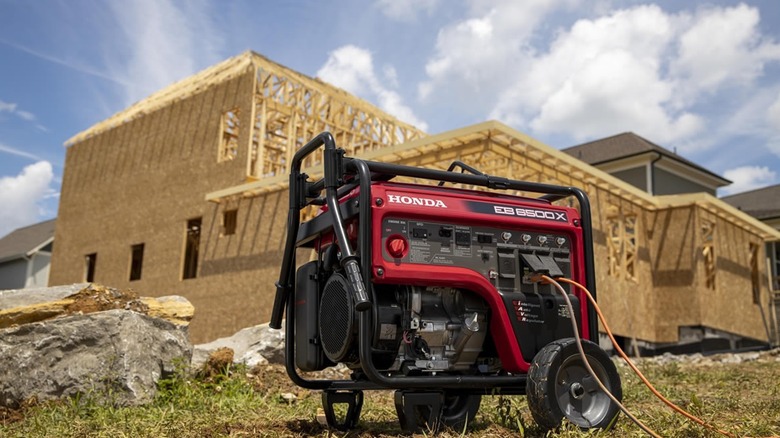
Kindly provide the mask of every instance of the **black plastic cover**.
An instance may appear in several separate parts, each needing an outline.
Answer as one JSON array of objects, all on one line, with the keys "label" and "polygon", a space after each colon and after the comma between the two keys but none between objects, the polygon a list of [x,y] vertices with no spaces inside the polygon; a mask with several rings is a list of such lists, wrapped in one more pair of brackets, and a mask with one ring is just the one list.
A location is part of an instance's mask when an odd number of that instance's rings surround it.
[{"label": "black plastic cover", "polygon": [[297,272],[294,306],[295,313],[295,352],[296,366],[303,371],[314,371],[321,370],[333,364],[326,357],[322,349],[318,333],[318,319],[320,290],[318,278],[318,262],[312,261],[301,266]]}]

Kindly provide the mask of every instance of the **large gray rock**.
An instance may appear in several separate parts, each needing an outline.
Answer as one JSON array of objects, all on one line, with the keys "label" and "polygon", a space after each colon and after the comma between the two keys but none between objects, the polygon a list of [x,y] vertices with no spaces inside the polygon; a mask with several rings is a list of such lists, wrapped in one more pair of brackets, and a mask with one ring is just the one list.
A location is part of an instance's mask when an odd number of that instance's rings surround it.
[{"label": "large gray rock", "polygon": [[0,310],[8,309],[38,304],[62,299],[71,295],[89,286],[91,283],[79,283],[77,284],[65,285],[61,286],[34,288],[5,290],[0,290]]},{"label": "large gray rock", "polygon": [[243,363],[251,367],[269,363],[284,364],[284,331],[271,329],[267,323],[243,329],[231,336],[218,339],[209,343],[195,345],[192,360],[192,368],[196,369],[201,367],[207,360],[210,354],[220,348],[231,348],[234,352],[235,363]]},{"label": "large gray rock", "polygon": [[111,310],[102,312],[64,317],[0,330],[0,406],[15,407],[31,397],[40,400],[52,399],[79,394],[93,395],[106,401],[120,405],[141,404],[151,400],[156,392],[156,383],[159,378],[174,371],[178,357],[186,364],[191,359],[192,349],[186,328],[161,319],[151,317],[127,310]]}]

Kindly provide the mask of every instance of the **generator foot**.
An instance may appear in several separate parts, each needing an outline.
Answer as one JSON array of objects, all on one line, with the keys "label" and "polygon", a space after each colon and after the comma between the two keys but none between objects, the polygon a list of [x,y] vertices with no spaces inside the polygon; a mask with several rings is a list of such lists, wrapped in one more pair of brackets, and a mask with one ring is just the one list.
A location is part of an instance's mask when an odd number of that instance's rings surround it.
[{"label": "generator foot", "polygon": [[[361,413],[363,401],[363,391],[355,390],[357,391],[322,391],[322,404],[328,426],[339,430],[346,431],[356,427]],[[343,404],[347,405],[347,410],[340,422],[335,412],[334,405]]]},{"label": "generator foot", "polygon": [[420,431],[420,427],[424,427],[429,431],[433,432],[437,431],[440,425],[440,419],[444,397],[443,392],[425,392],[403,391],[400,390],[395,392],[394,397],[397,414],[401,428],[404,433],[412,433]]}]

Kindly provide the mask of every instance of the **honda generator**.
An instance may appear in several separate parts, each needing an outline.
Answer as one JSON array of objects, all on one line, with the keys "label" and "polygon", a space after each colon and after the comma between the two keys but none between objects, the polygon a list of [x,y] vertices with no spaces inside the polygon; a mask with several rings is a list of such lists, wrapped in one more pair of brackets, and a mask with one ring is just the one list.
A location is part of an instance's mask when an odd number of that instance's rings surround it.
[{"label": "honda generator", "polygon": [[[270,322],[271,328],[285,327],[285,357],[287,374],[297,386],[322,391],[323,408],[328,425],[343,430],[357,427],[365,390],[393,389],[398,420],[404,432],[452,427],[462,431],[475,416],[484,395],[526,395],[532,416],[544,428],[555,428],[565,418],[583,429],[611,427],[620,410],[595,382],[597,378],[619,400],[622,387],[613,362],[597,344],[597,321],[594,310],[581,292],[565,285],[566,296],[538,279],[539,275],[572,278],[596,294],[589,200],[581,189],[514,180],[486,175],[458,161],[447,171],[410,167],[346,157],[326,131],[298,150],[290,164],[288,225],[284,255]],[[313,181],[300,169],[306,158],[321,158],[325,177]],[[318,378],[316,371],[342,363],[350,370],[350,377],[339,380]],[[319,214],[301,224],[301,209],[319,205]],[[314,250],[310,262],[296,263],[298,249]],[[429,185],[394,182],[394,177],[430,181]],[[512,196],[506,190],[540,194],[535,198]],[[475,190],[456,189],[447,183],[479,188]],[[569,197],[576,208],[556,203]],[[580,346],[590,366],[583,364]],[[573,338],[575,326],[582,343]]]}]

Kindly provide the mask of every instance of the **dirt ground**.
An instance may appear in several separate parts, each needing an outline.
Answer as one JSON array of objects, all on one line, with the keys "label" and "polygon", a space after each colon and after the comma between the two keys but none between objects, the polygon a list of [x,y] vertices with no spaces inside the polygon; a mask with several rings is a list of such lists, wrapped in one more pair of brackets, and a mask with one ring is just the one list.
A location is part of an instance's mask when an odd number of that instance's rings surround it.
[{"label": "dirt ground", "polygon": [[141,302],[137,293],[131,290],[120,290],[99,285],[91,285],[66,298],[74,300],[71,304],[65,306],[65,314],[91,313],[96,312],[117,309],[132,310],[137,312],[146,314],[148,311],[148,306]]}]

